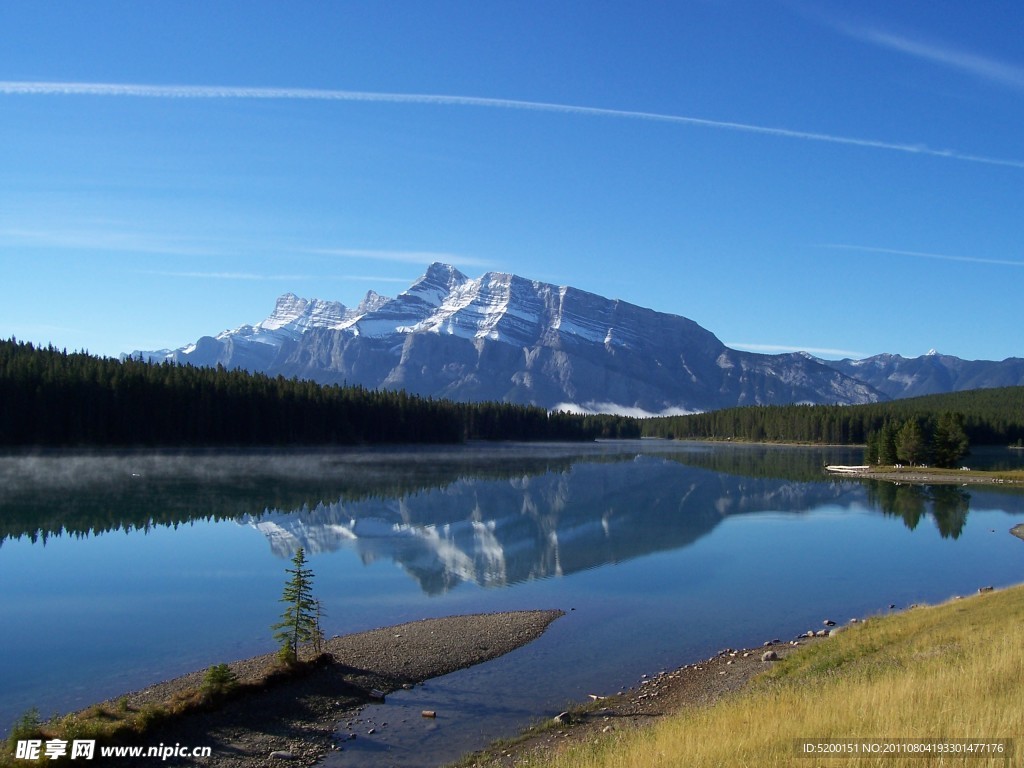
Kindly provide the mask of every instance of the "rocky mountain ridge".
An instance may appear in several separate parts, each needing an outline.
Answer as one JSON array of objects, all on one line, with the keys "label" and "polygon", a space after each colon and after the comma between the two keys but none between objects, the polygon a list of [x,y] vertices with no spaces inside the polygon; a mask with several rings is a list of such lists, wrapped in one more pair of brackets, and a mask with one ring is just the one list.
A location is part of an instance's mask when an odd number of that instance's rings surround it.
[{"label": "rocky mountain ridge", "polygon": [[795,403],[867,403],[899,396],[890,368],[861,361],[824,361],[803,353],[766,355],[729,349],[714,334],[685,317],[663,313],[565,286],[557,286],[495,271],[474,279],[445,264],[435,263],[410,287],[392,299],[370,291],[355,309],[339,303],[284,294],[266,320],[202,338],[180,349],[131,353],[153,360],[242,369],[274,375],[392,389],[462,401],[492,400],[533,404],[547,408],[642,414],[679,413],[743,405]]}]

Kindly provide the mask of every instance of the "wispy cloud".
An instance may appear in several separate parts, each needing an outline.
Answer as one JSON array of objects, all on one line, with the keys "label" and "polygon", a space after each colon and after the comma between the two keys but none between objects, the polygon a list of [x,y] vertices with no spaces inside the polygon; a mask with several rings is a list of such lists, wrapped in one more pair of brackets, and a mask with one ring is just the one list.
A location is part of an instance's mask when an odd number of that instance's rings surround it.
[{"label": "wispy cloud", "polygon": [[836,357],[863,358],[869,356],[865,353],[851,350],[829,348],[811,347],[795,345],[739,342],[725,342],[726,346],[735,349],[772,354],[799,352],[804,352],[814,355],[829,357]]},{"label": "wispy cloud", "polygon": [[351,258],[424,265],[435,262],[439,262],[469,266],[490,267],[490,263],[482,259],[443,252],[404,250],[370,249],[338,248],[315,248],[313,249],[304,249],[303,253]]},{"label": "wispy cloud", "polygon": [[290,274],[266,274],[235,272],[172,271],[146,270],[137,272],[137,274],[165,277],[178,278],[253,281],[292,281],[318,279],[325,279],[318,276]]},{"label": "wispy cloud", "polygon": [[878,46],[910,55],[922,59],[1004,86],[1019,90],[1024,90],[1024,67],[1006,63],[987,57],[948,46],[911,38],[878,29],[837,24],[837,28],[852,37]]},{"label": "wispy cloud", "polygon": [[0,230],[0,247],[7,246],[53,248],[63,250],[86,250],[106,252],[125,252],[185,256],[210,256],[223,255],[223,250],[196,243],[188,238],[126,231],[111,224],[101,224],[94,228],[74,228],[63,230],[57,228],[37,229],[12,228]]},{"label": "wispy cloud", "polygon": [[148,270],[135,272],[138,274],[175,278],[250,281],[304,281],[315,280],[319,282],[332,281],[341,281],[407,284],[411,281],[407,278],[378,276],[374,275],[321,275],[299,274],[268,274],[236,272],[188,271],[167,271]]},{"label": "wispy cloud", "polygon": [[407,278],[397,277],[387,277],[372,275],[342,275],[337,277],[337,280],[370,282],[375,283],[389,283],[409,285],[411,281]]},{"label": "wispy cloud", "polygon": [[735,131],[793,139],[836,144],[1024,169],[1024,161],[983,156],[947,149],[934,149],[922,144],[910,144],[797,130],[793,129],[679,115],[531,101],[454,95],[391,93],[339,90],[288,88],[131,84],[17,81],[0,81],[0,95],[55,96],[98,96],[143,98],[308,100],[461,106],[522,110],[662,122]]},{"label": "wispy cloud", "polygon": [[[268,245],[265,241],[258,244],[225,240],[217,241],[215,245],[196,242],[188,238],[161,234],[128,231],[117,222],[61,230],[57,227],[42,229],[12,228],[0,229],[0,248],[9,247],[47,248],[60,250],[183,256],[233,256],[243,253],[273,250],[295,254],[360,259],[425,266],[435,262],[488,268],[493,265],[486,260],[444,252],[408,250],[297,247],[287,244]],[[344,279],[401,283],[409,281],[404,278],[367,276],[274,275],[227,271],[220,272],[184,271],[148,271],[143,273],[163,276],[242,280],[267,280]]]},{"label": "wispy cloud", "polygon": [[831,249],[854,251],[860,252],[913,257],[949,261],[1003,266],[1024,267],[1024,261],[970,256],[953,255],[907,250],[847,244],[821,244],[816,247]]}]

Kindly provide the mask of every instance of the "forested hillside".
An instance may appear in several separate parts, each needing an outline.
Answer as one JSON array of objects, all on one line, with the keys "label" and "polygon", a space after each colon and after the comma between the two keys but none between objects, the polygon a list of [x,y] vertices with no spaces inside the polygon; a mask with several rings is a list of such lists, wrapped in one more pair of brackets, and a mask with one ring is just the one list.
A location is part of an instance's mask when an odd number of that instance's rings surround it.
[{"label": "forested hillside", "polygon": [[881,432],[886,423],[902,424],[910,420],[926,423],[937,420],[944,414],[963,416],[962,427],[972,444],[1009,444],[1024,439],[1024,386],[967,391],[880,403],[850,406],[815,406],[805,405],[740,407],[698,414],[650,419],[643,422],[643,436],[695,439],[735,439],[755,441],[800,442],[826,444],[865,444],[873,434]]},{"label": "forested hillside", "polygon": [[0,446],[164,446],[289,445],[456,442],[466,439],[575,440],[621,435],[624,429],[636,437],[639,428],[627,420],[548,413],[542,408],[496,403],[459,404],[395,392],[344,386],[323,386],[310,382],[216,368],[104,358],[82,353],[39,347],[13,340],[0,341]]}]

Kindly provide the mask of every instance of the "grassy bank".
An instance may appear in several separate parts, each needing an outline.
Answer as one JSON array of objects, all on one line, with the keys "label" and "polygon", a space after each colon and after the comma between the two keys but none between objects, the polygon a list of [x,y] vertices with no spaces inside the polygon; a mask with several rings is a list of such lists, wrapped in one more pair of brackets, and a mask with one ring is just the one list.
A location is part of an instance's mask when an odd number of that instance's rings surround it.
[{"label": "grassy bank", "polygon": [[[1024,646],[1020,642],[1020,629],[1024,624],[1024,586],[855,624],[834,637],[788,657],[739,693],[711,707],[690,707],[638,731],[613,731],[526,763],[535,768],[621,768],[637,766],[852,766],[878,765],[914,768],[931,765],[1016,765],[1024,755],[1024,741],[1020,731],[1024,718]],[[823,757],[801,758],[796,744],[829,740],[843,742],[882,739],[1017,739],[1013,757],[943,756]]]},{"label": "grassy bank", "polygon": [[1024,483],[1024,470],[986,470],[921,467],[910,467],[906,466],[896,467],[879,466],[869,469],[866,476],[877,475],[895,475],[911,477],[918,475],[927,475],[937,482],[944,481],[956,483],[963,482],[1016,483]]}]

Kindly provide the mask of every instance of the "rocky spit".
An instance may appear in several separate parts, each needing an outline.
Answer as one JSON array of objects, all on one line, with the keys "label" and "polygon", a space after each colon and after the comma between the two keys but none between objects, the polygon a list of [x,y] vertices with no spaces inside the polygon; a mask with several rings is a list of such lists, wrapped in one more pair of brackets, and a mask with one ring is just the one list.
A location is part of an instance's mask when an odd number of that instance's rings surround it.
[{"label": "rocky spit", "polygon": [[[162,765],[208,766],[212,768],[263,768],[267,766],[311,766],[340,742],[334,731],[339,722],[352,718],[361,706],[380,700],[390,692],[501,656],[536,639],[563,611],[522,611],[429,619],[328,639],[322,649],[332,658],[304,676],[229,700],[216,710],[191,713],[151,731],[143,739],[146,745],[210,746],[213,754],[209,759],[165,760]],[[130,708],[169,701],[175,694],[199,687],[206,671],[198,671],[122,697]],[[277,663],[276,653],[228,664],[241,682],[260,680]],[[154,758],[117,759],[117,766],[152,766]]]}]

